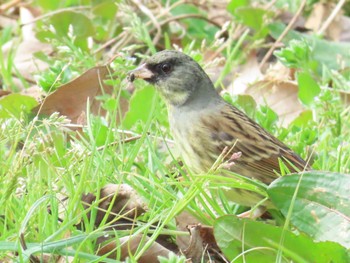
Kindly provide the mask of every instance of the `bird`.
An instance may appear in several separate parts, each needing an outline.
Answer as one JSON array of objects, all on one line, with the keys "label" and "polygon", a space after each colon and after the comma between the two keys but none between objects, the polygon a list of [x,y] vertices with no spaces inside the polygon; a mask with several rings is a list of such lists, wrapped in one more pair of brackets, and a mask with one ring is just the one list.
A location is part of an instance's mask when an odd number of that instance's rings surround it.
[{"label": "bird", "polygon": [[[224,100],[217,92],[210,78],[198,63],[189,56],[179,51],[171,50],[163,50],[153,55],[137,68],[128,73],[129,81],[133,82],[137,78],[142,79],[154,86],[166,103],[168,110],[168,116],[170,128],[173,138],[183,160],[192,173],[199,174],[204,174],[211,170],[214,164],[221,158],[222,162],[221,170],[231,172],[263,183],[267,185],[279,177],[281,160],[292,173],[310,169],[308,163],[283,143],[238,109]],[[232,201],[242,205],[252,207],[263,197],[243,189],[233,189],[228,196],[232,196]]]}]

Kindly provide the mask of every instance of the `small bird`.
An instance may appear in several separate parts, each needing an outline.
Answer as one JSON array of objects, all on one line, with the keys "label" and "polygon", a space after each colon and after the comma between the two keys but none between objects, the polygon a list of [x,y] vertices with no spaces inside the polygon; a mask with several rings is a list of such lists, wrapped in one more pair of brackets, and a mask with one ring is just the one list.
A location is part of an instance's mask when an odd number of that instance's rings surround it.
[{"label": "small bird", "polygon": [[[178,51],[165,50],[157,53],[151,57],[143,64],[128,74],[131,82],[138,78],[142,79],[155,86],[167,104],[171,131],[176,144],[185,163],[193,173],[207,173],[221,156],[226,164],[221,167],[237,174],[269,184],[279,176],[280,166],[280,160],[284,163],[292,173],[310,169],[306,162],[284,144],[239,110],[225,101],[216,91],[212,82],[201,66],[190,57]],[[241,189],[234,189],[231,195],[234,202],[247,206],[254,206],[261,198],[255,194],[250,194]]]}]

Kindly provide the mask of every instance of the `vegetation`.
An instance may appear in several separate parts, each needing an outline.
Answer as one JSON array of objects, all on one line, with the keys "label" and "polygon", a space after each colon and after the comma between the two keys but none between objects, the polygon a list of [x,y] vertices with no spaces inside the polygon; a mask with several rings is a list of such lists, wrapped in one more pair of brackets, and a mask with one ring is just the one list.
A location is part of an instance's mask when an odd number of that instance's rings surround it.
[{"label": "vegetation", "polygon": [[[251,0],[211,1],[118,1],[112,0],[33,1],[7,1],[0,5],[0,168],[0,261],[9,262],[117,262],[182,262],[191,257],[193,262],[310,262],[350,262],[350,228],[349,188],[350,182],[350,119],[349,108],[350,73],[350,45],[346,36],[349,27],[345,25],[350,5],[344,1],[293,1],[287,0],[267,1]],[[236,176],[224,178],[218,182],[215,170],[201,175],[193,174],[183,166],[172,141],[167,119],[167,108],[153,88],[140,80],[131,85],[126,74],[150,55],[162,49],[179,49],[191,56],[205,68],[223,97],[248,115],[311,163],[314,171],[285,176],[289,170],[281,163],[281,177],[268,186],[249,179],[239,183]],[[275,207],[265,217],[256,219],[240,219],[236,215],[249,209],[228,201],[221,190],[226,187],[247,188],[262,194],[271,200]]]}]

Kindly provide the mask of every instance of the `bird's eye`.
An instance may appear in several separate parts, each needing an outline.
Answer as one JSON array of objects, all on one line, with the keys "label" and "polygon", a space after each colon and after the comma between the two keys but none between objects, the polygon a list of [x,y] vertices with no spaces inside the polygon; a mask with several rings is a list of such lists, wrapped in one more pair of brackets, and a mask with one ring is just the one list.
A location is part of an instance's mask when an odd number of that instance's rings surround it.
[{"label": "bird's eye", "polygon": [[172,68],[170,64],[169,63],[165,63],[161,65],[161,68],[162,72],[167,73],[169,73],[170,72]]}]

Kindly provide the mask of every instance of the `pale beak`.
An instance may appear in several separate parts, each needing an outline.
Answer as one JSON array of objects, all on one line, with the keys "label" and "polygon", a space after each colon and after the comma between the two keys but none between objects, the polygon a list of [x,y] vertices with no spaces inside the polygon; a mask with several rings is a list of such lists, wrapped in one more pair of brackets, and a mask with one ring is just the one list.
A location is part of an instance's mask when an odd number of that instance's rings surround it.
[{"label": "pale beak", "polygon": [[145,80],[150,79],[155,75],[147,68],[146,64],[145,64],[140,65],[140,66],[133,70],[128,73],[128,78],[130,82],[132,82],[137,78],[143,79]]}]

